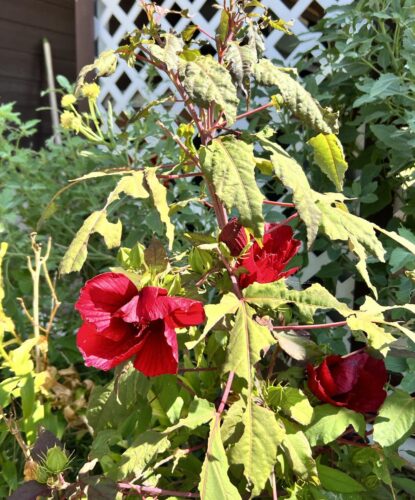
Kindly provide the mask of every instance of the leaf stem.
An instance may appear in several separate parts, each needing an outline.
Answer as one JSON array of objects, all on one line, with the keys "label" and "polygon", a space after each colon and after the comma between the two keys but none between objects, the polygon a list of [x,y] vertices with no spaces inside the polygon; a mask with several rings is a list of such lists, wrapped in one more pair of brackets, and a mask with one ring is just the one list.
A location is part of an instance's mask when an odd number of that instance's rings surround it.
[{"label": "leaf stem", "polygon": [[265,234],[269,234],[278,229],[280,226],[288,224],[290,222],[299,216],[298,212],[295,213],[286,219],[276,224],[275,226],[265,233]]},{"label": "leaf stem", "polygon": [[236,121],[252,115],[273,106],[273,102],[272,101],[268,103],[253,109],[247,111],[241,114],[236,117]]},{"label": "leaf stem", "polygon": [[139,494],[142,495],[148,494],[154,496],[167,496],[187,498],[200,498],[200,495],[197,493],[187,492],[183,492],[163,489],[156,487],[137,485],[126,482],[121,482],[117,484],[120,489],[124,489],[133,490]]},{"label": "leaf stem", "polygon": [[295,204],[293,203],[289,203],[276,201],[264,200],[263,203],[265,204],[278,206],[291,208],[295,208]]},{"label": "leaf stem", "polygon": [[273,326],[273,330],[277,331],[292,330],[311,330],[316,329],[333,328],[337,327],[346,326],[347,325],[347,321],[338,321],[340,322],[335,322],[322,324],[302,325],[293,325],[277,326]]}]

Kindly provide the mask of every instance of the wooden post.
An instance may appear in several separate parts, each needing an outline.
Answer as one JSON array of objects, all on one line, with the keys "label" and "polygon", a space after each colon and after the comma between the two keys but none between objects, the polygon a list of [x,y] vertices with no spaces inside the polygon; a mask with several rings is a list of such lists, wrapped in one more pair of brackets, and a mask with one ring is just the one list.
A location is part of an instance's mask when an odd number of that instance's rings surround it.
[{"label": "wooden post", "polygon": [[77,73],[84,66],[92,63],[96,55],[95,51],[94,34],[94,24],[95,2],[94,0],[75,0],[75,26],[76,48],[76,63]]}]

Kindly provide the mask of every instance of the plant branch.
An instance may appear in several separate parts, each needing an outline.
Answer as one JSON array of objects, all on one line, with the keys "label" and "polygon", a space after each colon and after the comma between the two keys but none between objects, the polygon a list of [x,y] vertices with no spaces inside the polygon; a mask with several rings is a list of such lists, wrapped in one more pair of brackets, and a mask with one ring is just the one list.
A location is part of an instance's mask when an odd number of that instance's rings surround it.
[{"label": "plant branch", "polygon": [[163,489],[156,487],[137,485],[131,483],[125,482],[120,482],[117,486],[121,489],[133,490],[139,494],[142,495],[148,494],[152,496],[167,496],[187,498],[200,498],[199,493],[183,492]]},{"label": "plant branch", "polygon": [[265,234],[269,234],[278,229],[280,226],[288,224],[290,222],[299,216],[298,212],[295,213],[286,219],[276,224],[275,226],[265,233]]},{"label": "plant branch", "polygon": [[236,117],[236,121],[247,117],[257,113],[266,109],[273,106],[273,102],[272,101],[268,103],[253,109],[247,111],[241,114]]},{"label": "plant branch", "polygon": [[186,154],[195,166],[199,166],[199,163],[197,159],[191,152],[179,137],[171,131],[159,120],[157,120],[156,124],[172,138]]},{"label": "plant branch", "polygon": [[264,200],[263,203],[264,204],[279,206],[284,207],[291,208],[295,208],[295,204],[293,203],[289,203],[276,201]]}]

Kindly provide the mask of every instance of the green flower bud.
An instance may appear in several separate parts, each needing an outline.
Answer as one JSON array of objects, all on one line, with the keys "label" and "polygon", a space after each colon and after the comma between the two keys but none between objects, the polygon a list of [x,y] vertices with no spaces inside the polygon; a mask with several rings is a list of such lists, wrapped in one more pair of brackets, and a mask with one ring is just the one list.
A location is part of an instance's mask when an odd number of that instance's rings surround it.
[{"label": "green flower bud", "polygon": [[69,463],[69,459],[67,455],[64,450],[59,447],[55,445],[54,447],[49,449],[45,461],[45,466],[50,472],[54,474],[58,473],[63,472]]},{"label": "green flower bud", "polygon": [[35,476],[36,481],[42,484],[46,484],[48,482],[50,475],[50,474],[46,468],[41,466],[36,467]]}]

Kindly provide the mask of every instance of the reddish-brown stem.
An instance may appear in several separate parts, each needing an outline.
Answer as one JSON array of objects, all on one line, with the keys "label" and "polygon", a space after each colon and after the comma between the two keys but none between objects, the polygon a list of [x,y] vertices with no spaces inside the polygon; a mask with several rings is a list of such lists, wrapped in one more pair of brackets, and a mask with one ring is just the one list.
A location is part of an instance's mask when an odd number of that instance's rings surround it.
[{"label": "reddish-brown stem", "polygon": [[126,490],[133,490],[139,494],[142,495],[148,494],[152,496],[167,496],[187,498],[200,498],[200,495],[197,493],[176,491],[163,489],[156,487],[137,485],[131,483],[125,482],[118,483],[118,488]]},{"label": "reddish-brown stem", "polygon": [[211,35],[198,25],[197,24],[197,28],[198,30],[209,38],[213,40],[215,40],[215,38]]},{"label": "reddish-brown stem", "polygon": [[236,117],[236,121],[252,115],[273,106],[273,103],[271,102],[268,103],[253,109],[247,111],[241,114]]},{"label": "reddish-brown stem", "polygon": [[295,213],[286,219],[278,223],[268,231],[264,234],[269,234],[278,229],[280,226],[288,224],[293,220],[299,216],[299,215],[297,212]]},{"label": "reddish-brown stem", "polygon": [[265,204],[278,206],[290,208],[295,208],[295,204],[293,203],[280,202],[276,201],[264,200],[263,203]]},{"label": "reddish-brown stem", "polygon": [[217,411],[217,416],[220,417],[220,416],[223,412],[227,403],[227,400],[229,396],[231,388],[235,373],[236,372],[232,371],[229,374],[227,382],[222,396],[220,404]]},{"label": "reddish-brown stem", "polygon": [[347,325],[347,321],[338,321],[340,322],[335,322],[322,324],[302,325],[295,325],[277,326],[273,326],[273,330],[279,331],[290,330],[311,330],[316,329],[333,328],[337,327],[346,326]]},{"label": "reddish-brown stem", "polygon": [[192,177],[202,177],[205,175],[201,172],[192,172],[194,173],[176,174],[161,174],[157,176],[158,178],[171,180],[176,179]]}]

